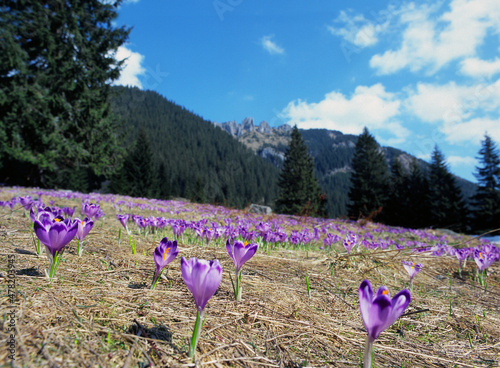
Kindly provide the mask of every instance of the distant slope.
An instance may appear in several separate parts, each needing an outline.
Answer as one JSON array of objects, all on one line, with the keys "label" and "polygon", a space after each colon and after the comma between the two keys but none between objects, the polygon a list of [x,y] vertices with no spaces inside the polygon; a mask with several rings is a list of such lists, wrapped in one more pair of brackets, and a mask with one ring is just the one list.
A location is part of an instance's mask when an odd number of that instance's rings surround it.
[{"label": "distant slope", "polygon": [[[328,198],[327,209],[329,216],[335,218],[346,216],[347,212],[348,192],[350,183],[351,163],[358,136],[324,129],[310,129],[308,130],[300,130],[309,148],[311,154],[314,158],[316,173],[321,187],[327,194]],[[276,128],[269,128],[268,124],[264,122],[255,127],[252,119],[246,118],[243,125],[233,122],[215,124],[250,148],[259,155],[280,167],[290,138],[290,127],[286,125]],[[404,167],[408,170],[413,157],[401,150],[391,147],[382,147],[389,166],[396,157],[399,157]],[[457,181],[463,192],[465,198],[469,198],[475,191],[476,185],[462,178],[456,177]],[[429,164],[422,160],[418,160],[424,171],[429,168]]]},{"label": "distant slope", "polygon": [[125,135],[123,146],[128,149],[134,142],[140,127],[144,127],[148,133],[158,163],[164,162],[169,180],[170,196],[179,196],[242,208],[251,203],[272,205],[277,195],[277,181],[279,170],[269,162],[258,156],[254,155],[252,151],[212,124],[182,107],[151,91],[143,91],[136,88],[114,87],[113,109],[122,121],[122,130]]}]

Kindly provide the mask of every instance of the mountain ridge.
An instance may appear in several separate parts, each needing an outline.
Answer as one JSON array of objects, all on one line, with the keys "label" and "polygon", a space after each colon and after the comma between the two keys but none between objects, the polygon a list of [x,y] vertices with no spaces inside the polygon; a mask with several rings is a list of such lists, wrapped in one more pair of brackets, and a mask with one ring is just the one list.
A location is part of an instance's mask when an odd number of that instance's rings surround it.
[{"label": "mountain ridge", "polygon": [[[328,202],[327,209],[329,214],[342,217],[346,215],[347,197],[349,188],[351,168],[350,164],[355,148],[358,135],[346,134],[336,130],[318,129],[299,129],[315,161],[315,171],[321,187],[328,194]],[[253,118],[245,118],[240,125],[234,121],[213,124],[226,132],[245,145],[258,155],[273,163],[277,168],[281,167],[290,138],[291,126],[287,124],[271,128],[266,121],[262,121],[259,126],[255,126]],[[400,149],[388,146],[381,146],[389,166],[397,156],[405,170],[409,171],[411,162],[416,157]],[[467,201],[474,193],[477,185],[459,176],[454,175]],[[428,170],[430,166],[429,162],[416,158],[424,172]]]}]

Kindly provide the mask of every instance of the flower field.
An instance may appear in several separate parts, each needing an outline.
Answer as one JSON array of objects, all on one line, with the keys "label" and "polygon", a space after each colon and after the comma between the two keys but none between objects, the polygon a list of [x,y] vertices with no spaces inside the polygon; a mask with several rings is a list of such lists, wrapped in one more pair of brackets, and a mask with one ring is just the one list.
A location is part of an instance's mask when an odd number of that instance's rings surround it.
[{"label": "flower field", "polygon": [[[494,244],[438,230],[416,230],[386,227],[380,224],[276,215],[264,216],[217,206],[190,203],[179,200],[165,201],[116,196],[23,188],[2,188],[0,192],[1,288],[0,365],[21,367],[239,367],[362,367],[368,331],[373,347],[373,367],[497,367],[500,361],[500,251]],[[368,306],[373,296],[363,291],[371,282],[374,291],[384,285],[383,295],[411,295],[411,301],[400,317],[375,333],[360,312],[360,296]],[[197,264],[194,257],[222,267],[222,276],[214,295],[203,295],[209,286],[194,285]],[[203,317],[193,360],[190,353],[197,312]]]}]

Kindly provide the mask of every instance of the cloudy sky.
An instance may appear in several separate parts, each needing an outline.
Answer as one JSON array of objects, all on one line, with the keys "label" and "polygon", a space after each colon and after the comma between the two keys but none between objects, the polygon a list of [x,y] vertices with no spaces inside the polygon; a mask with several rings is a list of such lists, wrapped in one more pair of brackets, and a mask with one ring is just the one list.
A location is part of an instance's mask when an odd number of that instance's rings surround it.
[{"label": "cloudy sky", "polygon": [[133,27],[128,43],[118,50],[116,58],[128,60],[119,83],[156,91],[210,121],[223,122],[233,120],[240,122],[246,117],[253,117],[257,125],[264,120],[274,126],[286,123],[305,129],[325,128],[358,135],[365,125],[381,144],[399,148],[418,157],[428,160],[435,145],[444,153],[451,171],[472,181],[477,155],[486,132],[500,144],[500,7],[497,0],[401,1],[376,2],[372,0],[345,1],[259,0],[128,0],[120,7],[116,25]]}]

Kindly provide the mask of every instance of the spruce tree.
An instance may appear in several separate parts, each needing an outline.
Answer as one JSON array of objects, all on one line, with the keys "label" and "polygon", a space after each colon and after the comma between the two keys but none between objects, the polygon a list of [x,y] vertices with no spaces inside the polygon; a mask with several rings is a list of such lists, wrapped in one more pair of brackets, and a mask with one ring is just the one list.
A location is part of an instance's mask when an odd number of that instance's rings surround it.
[{"label": "spruce tree", "polygon": [[[0,180],[12,184],[46,186],[73,187],[68,178],[73,170],[80,170],[79,179],[107,174],[112,171],[118,147],[115,132],[115,122],[112,117],[108,101],[110,82],[118,78],[121,64],[114,59],[112,53],[127,40],[129,29],[114,27],[112,23],[117,14],[116,10],[120,1],[113,2],[96,0],[81,1],[73,0],[1,0],[0,7],[0,160],[4,165],[0,170]],[[85,186],[79,182],[78,187]]]},{"label": "spruce tree", "polygon": [[408,221],[403,226],[414,228],[423,228],[431,225],[430,216],[429,187],[429,183],[426,175],[415,157],[410,164],[410,171],[408,181],[408,200],[407,205],[408,205],[405,217]]},{"label": "spruce tree", "polygon": [[461,190],[458,186],[454,177],[450,172],[446,164],[444,156],[437,146],[432,153],[429,176],[429,203],[430,207],[431,223],[433,227],[448,228],[457,231],[465,231],[467,216],[467,211]]},{"label": "spruce tree", "polygon": [[122,166],[113,177],[110,188],[114,193],[138,197],[154,198],[159,194],[158,171],[149,139],[145,130],[142,127],[139,131],[138,137],[133,147],[128,155],[124,160]]},{"label": "spruce tree", "polygon": [[388,196],[389,180],[389,172],[384,153],[374,138],[365,126],[362,134],[358,137],[351,165],[353,171],[351,177],[351,183],[349,191],[349,198],[348,213],[351,218],[360,218],[374,215],[383,208],[386,204]]},{"label": "spruce tree", "polygon": [[389,190],[387,203],[384,209],[382,217],[385,223],[398,226],[407,226],[407,219],[410,195],[409,190],[409,175],[404,169],[398,157],[395,157],[392,163],[391,168]]},{"label": "spruce tree", "polygon": [[479,158],[480,166],[476,166],[476,171],[474,175],[478,181],[478,185],[476,193],[472,198],[473,212],[473,218],[472,225],[475,232],[481,233],[500,228],[500,155],[494,141],[486,134],[484,140],[481,142],[482,146],[479,152]]},{"label": "spruce tree", "polygon": [[279,192],[279,196],[276,202],[275,211],[279,213],[298,215],[302,215],[325,216],[326,197],[322,194],[316,178],[314,174],[314,164],[312,156],[308,153],[308,148],[299,131],[295,125],[291,133],[291,140],[286,152],[282,170],[278,182]]}]

